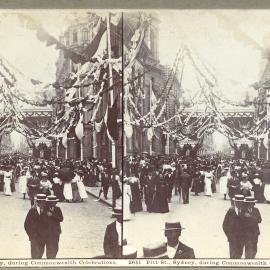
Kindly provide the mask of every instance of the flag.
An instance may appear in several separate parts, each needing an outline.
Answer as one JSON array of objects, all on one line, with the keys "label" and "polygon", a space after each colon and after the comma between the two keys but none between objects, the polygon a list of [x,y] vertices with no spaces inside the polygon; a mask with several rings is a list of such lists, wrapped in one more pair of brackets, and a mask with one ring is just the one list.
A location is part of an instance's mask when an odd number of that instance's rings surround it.
[{"label": "flag", "polygon": [[62,144],[66,150],[67,147],[68,137],[67,135],[69,135],[67,133],[69,132],[65,132],[63,135],[62,140]]},{"label": "flag", "polygon": [[98,48],[102,37],[104,32],[105,32],[106,28],[105,20],[104,22],[101,17],[99,20],[95,29],[96,34],[91,42],[86,48],[84,52],[88,59],[93,57],[95,54]]},{"label": "flag", "polygon": [[117,96],[111,108],[108,105],[104,118],[104,120],[106,124],[107,128],[107,132],[108,136],[111,141],[118,140],[119,136],[117,121],[118,113],[117,100],[118,102],[118,96]]},{"label": "flag", "polygon": [[83,113],[81,113],[80,118],[76,126],[75,131],[76,137],[81,141],[84,135],[84,131],[83,120]]}]

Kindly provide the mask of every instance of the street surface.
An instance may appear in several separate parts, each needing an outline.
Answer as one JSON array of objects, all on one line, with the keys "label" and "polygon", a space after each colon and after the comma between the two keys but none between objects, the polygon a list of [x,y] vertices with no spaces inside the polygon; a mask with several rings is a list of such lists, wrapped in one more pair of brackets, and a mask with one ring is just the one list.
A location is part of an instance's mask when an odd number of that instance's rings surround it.
[{"label": "street surface", "polygon": [[[169,204],[170,212],[164,214],[143,212],[139,212],[135,214],[130,221],[124,221],[124,237],[126,237],[128,244],[134,246],[138,249],[138,256],[142,256],[142,247],[151,244],[166,240],[163,229],[166,221],[180,221],[183,228],[185,228],[182,232],[180,239],[183,243],[193,248],[195,253],[196,258],[229,258],[229,250],[227,240],[222,228],[224,217],[230,205],[230,200],[223,200],[223,195],[216,193],[211,197],[207,197],[202,193],[198,196],[190,195],[190,204],[179,204],[179,196],[174,196],[171,203]],[[258,247],[258,252],[256,258],[269,258],[270,254],[270,204],[255,204],[260,211],[262,216],[262,222],[260,226],[261,235],[259,236]]]},{"label": "street surface", "polygon": [[[64,220],[61,225],[62,231],[59,244],[59,250],[57,258],[88,258],[103,254],[103,239],[106,227],[110,223],[114,221],[111,217],[111,209],[99,202],[95,202],[93,197],[89,196],[88,201],[81,203],[58,203],[63,212]],[[24,221],[27,213],[30,207],[30,199],[22,200],[22,194],[16,191],[12,196],[5,196],[1,191],[0,196],[0,203],[1,207],[0,214],[2,218],[0,227],[1,243],[1,258],[30,258],[30,243],[27,235],[24,229]],[[18,191],[18,186],[15,187]]]}]

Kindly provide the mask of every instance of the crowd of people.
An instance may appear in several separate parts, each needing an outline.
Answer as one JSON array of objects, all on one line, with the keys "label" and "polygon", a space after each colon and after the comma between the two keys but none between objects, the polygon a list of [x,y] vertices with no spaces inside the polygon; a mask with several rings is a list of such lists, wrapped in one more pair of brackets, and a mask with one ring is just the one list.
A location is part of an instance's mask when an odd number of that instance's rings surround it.
[{"label": "crowd of people", "polygon": [[124,219],[129,219],[133,213],[145,210],[149,212],[162,213],[170,212],[169,205],[173,194],[178,194],[180,203],[188,204],[190,192],[194,192],[196,196],[203,194],[210,197],[215,193],[220,193],[225,201],[228,197],[232,199],[236,193],[246,196],[254,195],[255,199],[260,203],[265,203],[270,202],[270,163],[259,160],[255,161],[227,159],[215,157],[182,158],[175,156],[155,156],[142,155],[126,158],[124,165],[124,205],[129,205],[129,207],[124,207]]},{"label": "crowd of people", "polygon": [[18,191],[22,194],[22,198],[26,200],[27,196],[31,201],[31,205],[33,205],[35,194],[56,195],[60,202],[82,202],[88,198],[85,186],[93,187],[100,186],[99,200],[102,192],[106,201],[108,199],[107,194],[110,187],[112,188],[112,203],[114,208],[117,199],[121,197],[121,180],[120,175],[117,169],[111,167],[111,164],[105,160],[101,162],[94,158],[83,162],[74,160],[50,160],[26,158],[10,156],[5,156],[0,158],[0,189],[5,195],[10,196],[15,192],[16,182],[18,182]]}]

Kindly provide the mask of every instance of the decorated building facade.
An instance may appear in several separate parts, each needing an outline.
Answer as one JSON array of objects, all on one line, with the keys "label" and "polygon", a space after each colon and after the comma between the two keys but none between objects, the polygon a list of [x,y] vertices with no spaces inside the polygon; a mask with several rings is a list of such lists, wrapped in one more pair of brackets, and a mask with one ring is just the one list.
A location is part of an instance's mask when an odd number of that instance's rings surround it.
[{"label": "decorated building facade", "polygon": [[[102,160],[112,161],[112,150],[116,161],[116,166],[120,167],[122,158],[122,122],[121,81],[121,69],[117,74],[113,68],[112,72],[111,78],[110,84],[108,79],[101,80],[97,83],[93,83],[93,76],[88,73],[100,63],[94,56],[86,63],[76,63],[67,55],[65,51],[60,50],[57,66],[56,82],[55,89],[56,99],[65,101],[54,105],[54,120],[56,121],[75,108],[74,106],[78,108],[79,113],[74,110],[74,115],[78,114],[77,119],[74,125],[70,124],[66,137],[61,134],[57,135],[54,141],[55,154],[58,158],[83,160],[91,158],[96,158]],[[74,53],[81,53],[89,46],[95,45],[98,53],[102,53],[105,57],[101,60],[108,58],[108,31],[110,34],[110,56],[112,60],[117,59],[121,61],[122,51],[121,37],[122,25],[120,21],[118,24],[110,24],[110,30],[107,29],[108,25],[105,20],[95,14],[90,14],[73,21],[60,38],[61,42]],[[106,113],[113,104],[117,106],[117,122],[118,136],[116,140],[109,139],[106,123]],[[94,73],[104,77],[108,73],[109,65],[104,68],[105,64]],[[93,103],[89,100],[89,96],[99,97],[97,103],[93,108]],[[86,75],[81,71],[83,68],[88,75]],[[115,146],[114,151],[112,148],[112,142]],[[73,74],[77,75],[74,81]],[[98,94],[102,91],[102,96]]]},{"label": "decorated building facade", "polygon": [[[142,30],[143,36],[142,40],[138,42],[140,47],[132,66],[125,69],[130,68],[130,77],[127,81],[131,84],[129,90],[124,90],[127,98],[124,98],[125,106],[125,117],[128,116],[129,120],[137,123],[133,125],[125,126],[125,155],[132,155],[146,152],[153,155],[175,153],[175,143],[174,139],[165,134],[161,126],[153,126],[153,122],[158,119],[160,123],[176,113],[176,100],[179,89],[179,82],[175,76],[169,89],[165,87],[170,73],[171,77],[171,69],[166,66],[162,66],[159,61],[159,20],[151,13],[150,23]],[[124,36],[124,55],[128,55],[131,45],[138,30],[138,23],[140,20],[138,13],[125,13]],[[171,127],[175,123],[170,123]],[[129,69],[124,75],[129,72]]]}]

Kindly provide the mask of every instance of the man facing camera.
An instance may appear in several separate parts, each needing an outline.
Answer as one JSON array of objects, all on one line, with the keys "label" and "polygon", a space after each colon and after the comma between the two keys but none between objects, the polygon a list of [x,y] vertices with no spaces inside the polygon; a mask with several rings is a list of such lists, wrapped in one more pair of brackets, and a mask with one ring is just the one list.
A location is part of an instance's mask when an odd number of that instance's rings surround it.
[{"label": "man facing camera", "polygon": [[176,222],[172,223],[166,222],[165,225],[165,235],[167,239],[167,254],[169,258],[178,259],[195,259],[195,255],[193,249],[185,245],[181,242],[180,243],[179,238],[181,235],[182,228],[180,222]]},{"label": "man facing camera", "polygon": [[103,244],[104,252],[106,258],[120,258],[122,254],[122,242],[121,244],[122,238],[122,224],[123,216],[122,209],[116,207],[113,211],[112,217],[117,219],[113,222],[108,225],[105,232],[104,240]]}]

